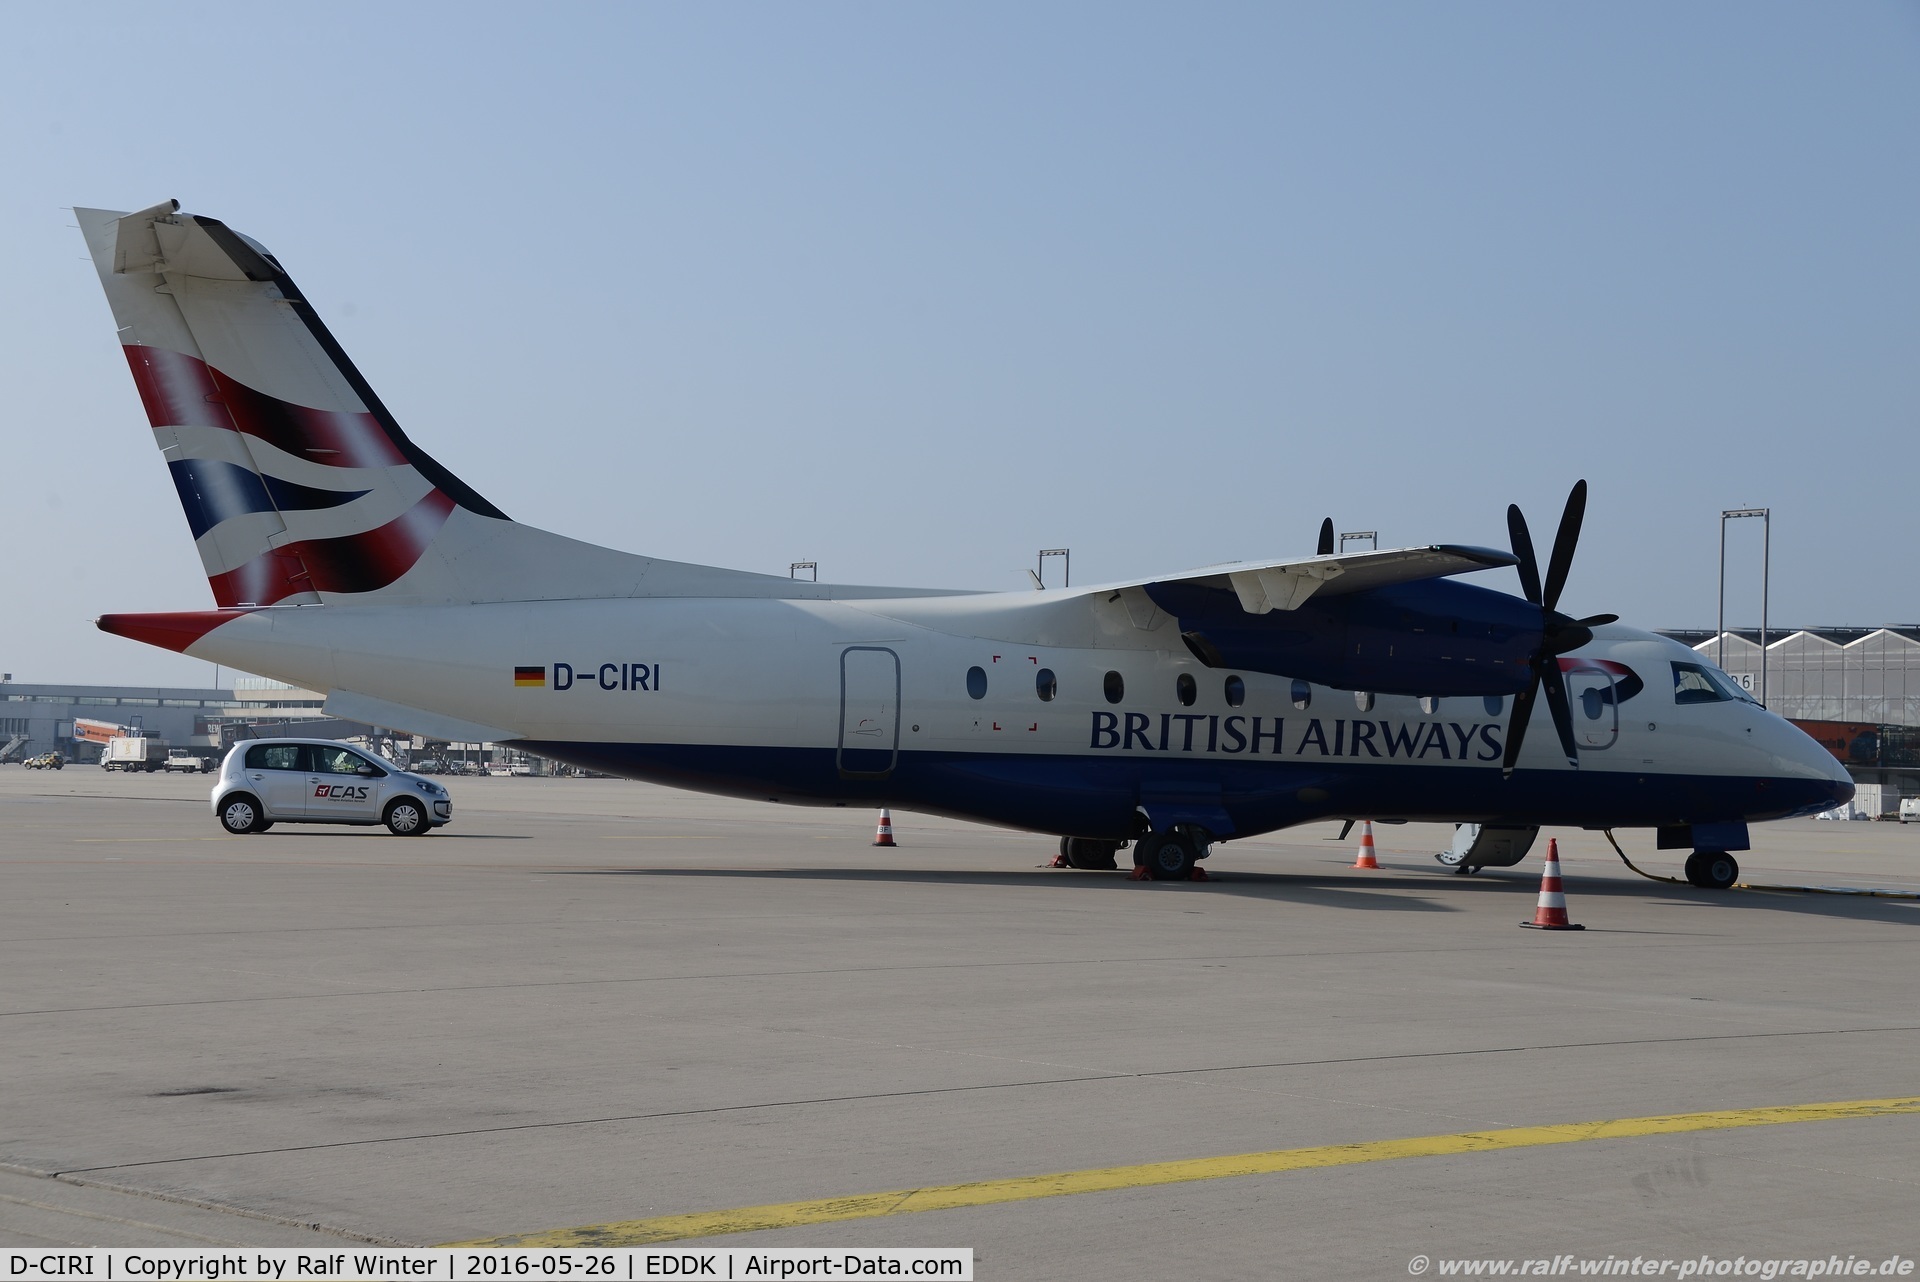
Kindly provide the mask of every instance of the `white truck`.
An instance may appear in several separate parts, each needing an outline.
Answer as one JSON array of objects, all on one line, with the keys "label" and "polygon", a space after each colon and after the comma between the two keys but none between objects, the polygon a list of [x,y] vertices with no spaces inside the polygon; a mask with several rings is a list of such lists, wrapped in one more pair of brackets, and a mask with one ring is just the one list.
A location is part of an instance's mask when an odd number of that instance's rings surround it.
[{"label": "white truck", "polygon": [[165,740],[146,736],[116,736],[109,739],[100,759],[101,768],[108,771],[153,772],[161,767],[168,754],[168,745]]},{"label": "white truck", "polygon": [[211,758],[200,756],[186,748],[174,747],[168,753],[161,767],[164,772],[207,773],[213,768]]}]

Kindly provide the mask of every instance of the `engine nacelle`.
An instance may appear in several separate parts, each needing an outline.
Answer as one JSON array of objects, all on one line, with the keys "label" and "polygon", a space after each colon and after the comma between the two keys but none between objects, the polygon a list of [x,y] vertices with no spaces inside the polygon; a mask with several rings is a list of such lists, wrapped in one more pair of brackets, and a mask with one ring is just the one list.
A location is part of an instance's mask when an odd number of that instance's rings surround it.
[{"label": "engine nacelle", "polygon": [[1427,580],[1342,595],[1313,597],[1296,610],[1246,613],[1234,592],[1187,583],[1153,583],[1144,589],[1160,608],[1175,616],[1189,648],[1204,664],[1298,678],[1339,689],[1416,696],[1500,696],[1517,694],[1530,682],[1530,659],[1542,644],[1541,608],[1506,594],[1446,580]]}]

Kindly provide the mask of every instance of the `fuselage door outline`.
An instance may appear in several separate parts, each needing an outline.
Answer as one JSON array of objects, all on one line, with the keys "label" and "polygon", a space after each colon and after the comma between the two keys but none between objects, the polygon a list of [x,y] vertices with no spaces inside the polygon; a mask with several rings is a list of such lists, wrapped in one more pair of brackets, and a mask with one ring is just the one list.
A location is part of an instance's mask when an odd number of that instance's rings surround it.
[{"label": "fuselage door outline", "polygon": [[901,675],[898,654],[890,648],[875,646],[848,646],[841,651],[840,728],[835,762],[841,779],[882,779],[891,775],[897,761],[900,718]]}]

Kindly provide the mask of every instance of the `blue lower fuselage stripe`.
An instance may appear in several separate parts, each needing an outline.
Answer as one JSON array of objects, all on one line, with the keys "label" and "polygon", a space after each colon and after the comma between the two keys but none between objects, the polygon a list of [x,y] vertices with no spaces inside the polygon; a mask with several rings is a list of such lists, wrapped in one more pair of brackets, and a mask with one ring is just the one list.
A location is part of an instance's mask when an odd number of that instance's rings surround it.
[{"label": "blue lower fuselage stripe", "polygon": [[1521,769],[1508,781],[1497,769],[1449,769],[1385,763],[1356,767],[1304,762],[1238,763],[903,750],[885,778],[845,778],[832,748],[804,748],[523,741],[514,746],[592,770],[718,794],[793,803],[884,805],[1047,833],[1116,839],[1132,835],[1137,808],[1159,796],[1181,801],[1213,796],[1230,817],[1237,837],[1332,817],[1605,827],[1641,827],[1710,822],[1753,822],[1816,813],[1840,804],[1849,786],[1825,780]]}]

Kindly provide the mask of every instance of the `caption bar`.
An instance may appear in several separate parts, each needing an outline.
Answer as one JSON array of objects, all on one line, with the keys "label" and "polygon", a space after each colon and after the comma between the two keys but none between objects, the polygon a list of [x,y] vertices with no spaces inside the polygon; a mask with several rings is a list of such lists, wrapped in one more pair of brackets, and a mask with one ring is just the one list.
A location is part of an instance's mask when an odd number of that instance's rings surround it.
[{"label": "caption bar", "polygon": [[89,1279],[98,1282],[346,1282],[350,1280],[431,1279],[460,1282],[512,1279],[602,1279],[619,1282],[658,1278],[788,1282],[797,1279],[921,1278],[973,1282],[972,1248],[830,1248],[714,1249],[645,1247],[641,1248],[528,1250],[447,1248],[354,1250],[327,1252],[285,1249],[107,1249],[54,1252],[8,1252],[5,1279]]}]

